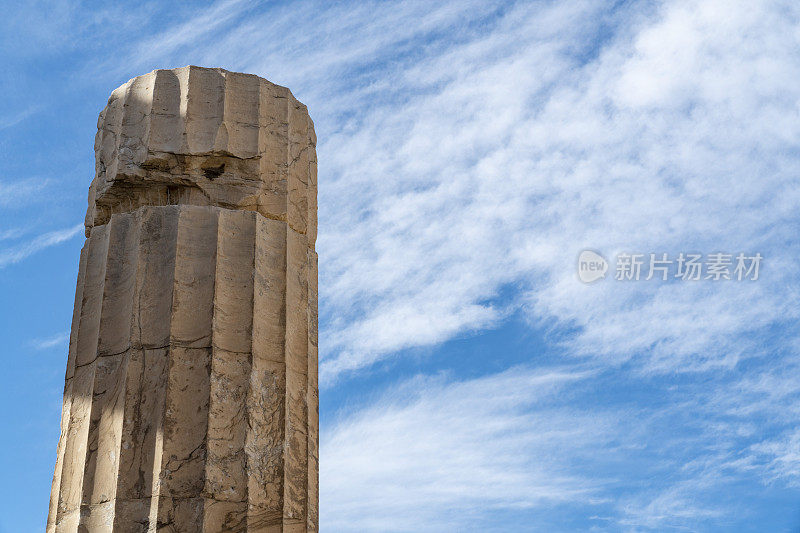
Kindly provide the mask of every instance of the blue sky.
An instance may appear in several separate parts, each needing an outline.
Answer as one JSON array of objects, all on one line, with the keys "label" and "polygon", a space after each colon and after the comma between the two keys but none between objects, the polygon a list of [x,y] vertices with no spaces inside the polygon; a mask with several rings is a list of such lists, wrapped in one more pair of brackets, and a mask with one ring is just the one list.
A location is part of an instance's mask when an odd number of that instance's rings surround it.
[{"label": "blue sky", "polygon": [[[191,64],[255,73],[287,87],[310,108],[319,141],[321,531],[799,531],[800,523],[800,353],[797,260],[800,223],[800,9],[795,2],[762,0],[503,2],[225,2],[176,3],[6,2],[0,26],[0,159],[0,328],[4,369],[0,376],[0,467],[7,482],[0,484],[0,533],[43,530],[56,449],[67,342],[98,114],[112,90],[137,74]],[[613,259],[618,253],[761,253],[764,259],[758,281],[578,281],[575,258],[587,248]]]}]

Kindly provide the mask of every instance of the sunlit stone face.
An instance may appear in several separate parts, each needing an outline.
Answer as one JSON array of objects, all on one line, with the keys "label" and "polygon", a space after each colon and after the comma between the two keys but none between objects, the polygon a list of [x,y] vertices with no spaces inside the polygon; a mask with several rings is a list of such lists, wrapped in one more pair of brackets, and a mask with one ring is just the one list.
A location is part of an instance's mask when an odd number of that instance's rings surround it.
[{"label": "sunlit stone face", "polygon": [[316,224],[316,137],[306,107],[295,99],[289,90],[253,75],[190,66],[172,70],[158,70],[133,79],[113,92],[99,118],[96,140],[96,174],[91,186],[86,221],[87,228],[107,222],[111,214],[130,211],[142,205],[164,205],[177,204],[208,205],[256,211],[269,218],[288,221],[293,228],[303,233]]}]

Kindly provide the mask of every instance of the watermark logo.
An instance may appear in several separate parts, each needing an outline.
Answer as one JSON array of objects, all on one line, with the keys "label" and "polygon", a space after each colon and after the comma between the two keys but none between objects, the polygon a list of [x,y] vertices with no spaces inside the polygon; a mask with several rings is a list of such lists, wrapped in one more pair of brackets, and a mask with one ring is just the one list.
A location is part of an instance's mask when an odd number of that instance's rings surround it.
[{"label": "watermark logo", "polygon": [[[718,281],[753,281],[758,280],[763,257],[760,253],[748,254],[743,253],[733,254],[718,252],[705,255],[698,253],[681,253],[671,257],[666,253],[620,253],[616,257],[613,279],[617,281],[662,280],[699,281],[703,280]],[[581,281],[589,284],[605,277],[610,265],[602,255],[591,250],[584,250],[578,257],[578,275]]]},{"label": "watermark logo", "polygon": [[591,283],[605,277],[609,267],[608,263],[602,255],[590,250],[585,250],[580,253],[578,260],[578,273],[579,279],[585,283]]}]

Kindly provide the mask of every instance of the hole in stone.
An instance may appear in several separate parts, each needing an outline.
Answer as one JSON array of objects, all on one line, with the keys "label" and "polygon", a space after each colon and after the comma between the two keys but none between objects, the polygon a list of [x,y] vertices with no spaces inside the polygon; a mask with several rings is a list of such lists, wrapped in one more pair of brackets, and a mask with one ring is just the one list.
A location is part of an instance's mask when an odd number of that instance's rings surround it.
[{"label": "hole in stone", "polygon": [[224,171],[224,167],[225,167],[224,163],[216,167],[207,167],[202,169],[204,174],[207,179],[212,180],[219,177]]}]

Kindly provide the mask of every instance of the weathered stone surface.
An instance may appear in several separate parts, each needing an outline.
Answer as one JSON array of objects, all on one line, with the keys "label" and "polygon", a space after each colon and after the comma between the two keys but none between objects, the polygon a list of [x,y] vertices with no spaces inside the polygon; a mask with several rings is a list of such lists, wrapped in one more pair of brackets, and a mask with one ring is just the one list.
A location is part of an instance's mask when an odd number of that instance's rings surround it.
[{"label": "weathered stone surface", "polygon": [[100,116],[95,144],[96,174],[91,186],[86,220],[87,234],[91,227],[108,223],[112,213],[129,212],[140,206],[178,204],[210,205],[258,212],[267,218],[284,221],[314,242],[316,234],[316,139],[306,107],[295,99],[289,90],[253,75],[190,66],[171,70],[157,70],[131,80],[114,91]]},{"label": "weathered stone surface", "polygon": [[90,189],[86,244],[81,255],[65,384],[61,429],[47,528],[48,532],[118,532],[317,531],[318,515],[317,255],[314,249],[316,230],[316,139],[306,109],[287,90],[255,76],[195,67],[157,71],[135,78],[115,91],[100,116],[96,146],[97,172]]}]

